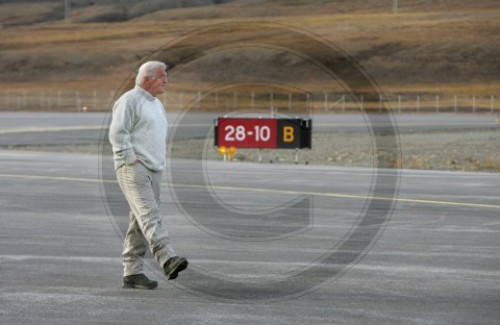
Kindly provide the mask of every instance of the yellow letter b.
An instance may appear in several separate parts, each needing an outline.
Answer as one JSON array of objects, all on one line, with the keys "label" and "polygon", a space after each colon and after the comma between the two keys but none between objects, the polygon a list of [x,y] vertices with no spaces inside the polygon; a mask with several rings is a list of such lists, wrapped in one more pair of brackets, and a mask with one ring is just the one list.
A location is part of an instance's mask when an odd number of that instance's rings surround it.
[{"label": "yellow letter b", "polygon": [[283,141],[286,142],[293,142],[294,140],[294,128],[290,126],[285,126],[283,129]]}]

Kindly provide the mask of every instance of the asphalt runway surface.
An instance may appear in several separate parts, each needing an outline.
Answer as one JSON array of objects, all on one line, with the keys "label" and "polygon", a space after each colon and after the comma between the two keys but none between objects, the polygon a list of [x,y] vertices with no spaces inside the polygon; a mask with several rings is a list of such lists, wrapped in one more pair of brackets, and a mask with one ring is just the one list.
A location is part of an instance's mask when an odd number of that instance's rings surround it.
[{"label": "asphalt runway surface", "polygon": [[[398,324],[496,324],[500,316],[500,231],[498,190],[500,181],[498,174],[321,167],[278,164],[256,164],[171,160],[164,183],[162,212],[175,246],[180,254],[189,257],[191,267],[175,281],[167,281],[151,257],[147,258],[147,274],[160,282],[160,288],[153,291],[121,290],[121,250],[123,234],[127,226],[127,207],[115,181],[108,147],[103,146],[100,156],[76,154],[0,151],[0,207],[0,324]],[[1,113],[0,118],[0,146],[102,144],[106,140],[107,115],[100,113]],[[399,132],[497,129],[493,115],[395,115]],[[314,130],[321,132],[367,132],[366,120],[361,114],[313,116]],[[178,139],[206,137],[216,115],[191,114],[184,119],[169,114],[169,122]]]},{"label": "asphalt runway surface", "polygon": [[[500,201],[498,196],[499,174],[322,167],[318,166],[184,161],[171,160],[162,191],[162,213],[177,252],[190,258],[190,267],[174,281],[167,281],[151,258],[147,258],[147,275],[160,282],[159,288],[153,291],[121,289],[121,253],[123,233],[127,220],[127,208],[114,180],[110,157],[78,154],[0,151],[0,223],[0,324],[420,324],[497,324],[500,317]],[[379,222],[366,225],[362,222],[369,211],[385,213]]]},{"label": "asphalt runway surface", "polygon": [[[0,116],[0,147],[17,146],[98,144],[105,136],[109,122],[110,115],[105,113],[52,113],[42,112],[38,113],[20,112],[2,112]],[[407,133],[425,131],[470,130],[497,130],[499,126],[496,121],[496,116],[491,114],[464,115],[444,114],[424,114],[420,115],[412,114],[395,114],[394,119],[394,125],[399,133]],[[171,132],[175,132],[176,139],[199,138],[205,138],[213,129],[214,119],[225,114],[192,113],[182,116],[175,114],[167,114]],[[366,116],[361,114],[333,114],[325,115],[318,114],[311,116],[313,123],[313,132],[343,132],[368,133],[370,129]],[[298,116],[306,119],[310,116]]]}]

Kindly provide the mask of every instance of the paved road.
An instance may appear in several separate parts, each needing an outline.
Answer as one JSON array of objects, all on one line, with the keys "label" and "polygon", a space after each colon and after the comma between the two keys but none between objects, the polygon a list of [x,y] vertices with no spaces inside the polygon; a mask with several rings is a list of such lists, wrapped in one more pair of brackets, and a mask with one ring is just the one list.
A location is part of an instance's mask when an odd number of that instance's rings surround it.
[{"label": "paved road", "polygon": [[[147,273],[160,281],[160,288],[153,291],[131,291],[120,288],[120,258],[122,229],[126,221],[126,209],[113,180],[109,157],[103,157],[101,166],[96,156],[88,155],[0,151],[0,324],[416,324],[497,324],[500,317],[500,201],[498,197],[500,178],[497,174],[417,171],[376,171],[369,169],[214,162],[200,165],[213,201],[208,202],[207,187],[199,183],[200,164],[190,161],[171,162],[171,172],[164,186],[162,210],[174,243],[179,252],[191,258],[191,268],[175,281],[167,282],[150,259]],[[308,274],[360,226],[358,222],[369,202],[387,202],[391,184],[383,182],[380,191],[373,193],[377,179],[389,179],[395,175],[399,177],[399,189],[394,201],[392,217],[383,221],[383,232],[377,232],[377,240],[350,265],[343,267],[341,261]],[[303,197],[312,197],[312,218],[286,220],[287,215],[307,216],[299,202]],[[244,227],[225,227],[242,214]],[[286,221],[275,224],[272,218],[258,219],[267,213]],[[271,232],[259,227],[255,220],[269,222]],[[316,280],[322,280],[309,290],[301,284],[314,284]],[[207,219],[199,218],[195,208],[202,210]],[[307,221],[304,231],[296,228],[303,221]],[[272,285],[283,278],[282,286]],[[232,212],[221,218],[221,211]],[[290,214],[279,215],[285,208]]]},{"label": "paved road", "polygon": [[[98,144],[102,139],[106,139],[106,129],[109,122],[109,115],[101,113],[7,113],[0,113],[0,146],[83,144]],[[500,125],[496,124],[496,117],[490,114],[476,115],[453,115],[449,114],[433,115],[395,115],[391,125],[386,125],[391,128],[397,126],[398,132],[403,133],[434,130],[473,130],[500,129]],[[176,134],[176,138],[205,138],[213,128],[213,121],[220,114],[202,114],[194,113],[180,118],[176,115],[170,113],[168,118],[171,129]],[[353,114],[340,115],[312,115],[314,132],[355,132],[368,133],[370,129],[366,116]]]}]

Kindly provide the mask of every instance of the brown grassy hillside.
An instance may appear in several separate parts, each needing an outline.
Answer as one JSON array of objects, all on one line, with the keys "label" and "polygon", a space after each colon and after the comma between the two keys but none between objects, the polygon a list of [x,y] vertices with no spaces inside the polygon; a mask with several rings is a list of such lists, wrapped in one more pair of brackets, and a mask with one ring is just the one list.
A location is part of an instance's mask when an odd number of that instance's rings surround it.
[{"label": "brown grassy hillside", "polygon": [[[0,1],[0,16],[3,25],[0,41],[0,90],[31,89],[117,89],[138,64],[166,43],[196,29],[225,22],[275,22],[296,27],[320,36],[347,52],[387,91],[413,92],[418,91],[498,94],[500,82],[500,33],[500,3],[495,0],[474,1],[456,0],[400,0],[398,14],[392,13],[392,1],[373,0],[273,1],[256,0],[246,1],[83,1],[73,1],[72,25],[65,25],[61,1]],[[213,76],[214,80],[196,80],[196,82],[215,82],[229,62],[243,74],[251,72],[257,62],[260,68],[273,75],[281,82],[303,78],[308,69],[308,63],[279,52],[266,51],[254,52],[243,50],[218,53],[198,67],[207,75]],[[221,37],[241,37],[237,35],[221,35]]]}]

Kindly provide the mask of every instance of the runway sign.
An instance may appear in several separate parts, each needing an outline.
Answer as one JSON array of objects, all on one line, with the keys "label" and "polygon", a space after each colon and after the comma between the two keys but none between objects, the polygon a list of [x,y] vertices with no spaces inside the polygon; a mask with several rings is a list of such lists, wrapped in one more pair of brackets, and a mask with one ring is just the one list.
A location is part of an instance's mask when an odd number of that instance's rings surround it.
[{"label": "runway sign", "polygon": [[284,118],[228,118],[220,117],[215,122],[215,146],[220,146],[242,148],[255,148],[294,149],[311,148],[311,142],[312,120],[296,118],[292,119]]}]

